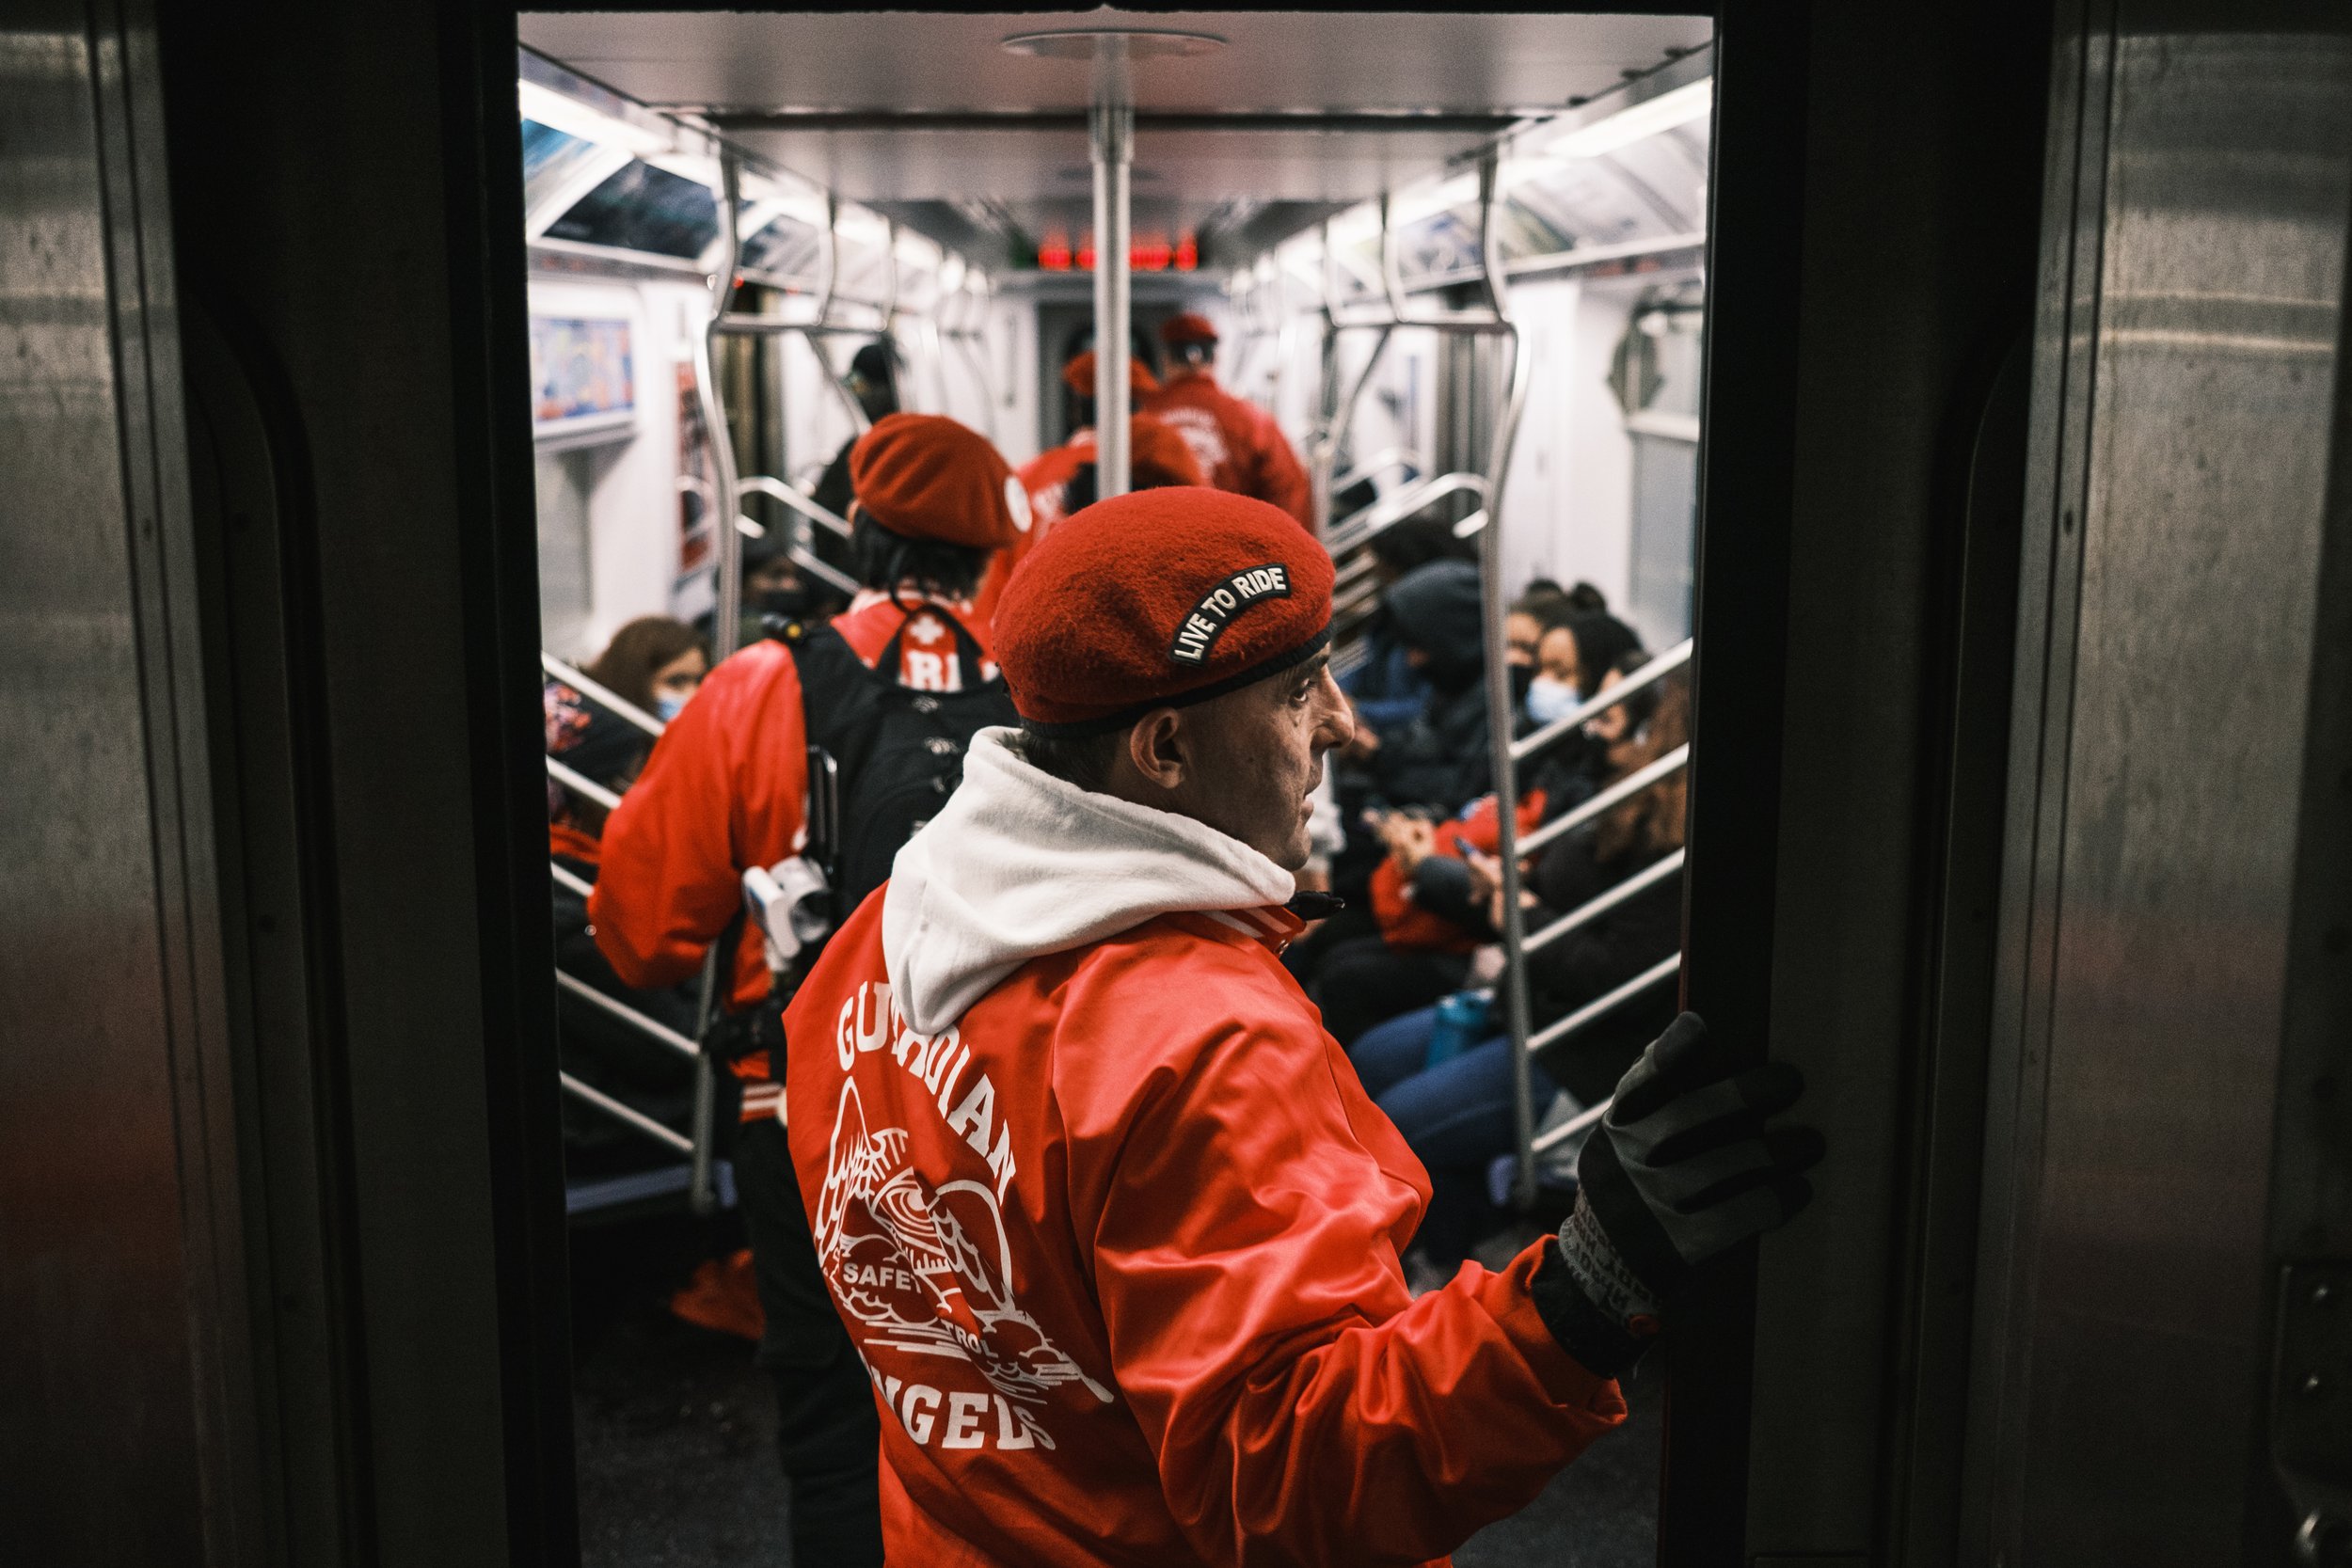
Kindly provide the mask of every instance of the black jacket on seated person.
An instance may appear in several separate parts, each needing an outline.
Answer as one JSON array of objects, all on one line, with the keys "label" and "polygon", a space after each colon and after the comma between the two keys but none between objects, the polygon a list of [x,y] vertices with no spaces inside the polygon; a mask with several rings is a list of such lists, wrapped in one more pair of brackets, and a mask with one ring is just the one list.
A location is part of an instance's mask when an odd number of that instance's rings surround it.
[{"label": "black jacket on seated person", "polygon": [[1374,794],[1393,808],[1422,806],[1448,817],[1491,788],[1491,768],[1478,566],[1469,562],[1443,559],[1414,569],[1389,589],[1384,602],[1399,640],[1422,653],[1432,689],[1421,712],[1410,723],[1388,735],[1370,764]]},{"label": "black jacket on seated person", "polygon": [[[1538,1031],[1636,976],[1678,951],[1681,934],[1681,883],[1670,877],[1531,956],[1527,960],[1532,1022]],[[1552,1080],[1587,1106],[1606,1098],[1646,1044],[1673,1022],[1677,1001],[1676,988],[1663,984],[1607,1014],[1571,1038],[1539,1053],[1538,1061]],[[1540,903],[1525,912],[1529,934],[1597,897],[1672,851],[1637,848],[1602,860],[1592,825],[1570,833],[1544,851],[1529,881]]]}]

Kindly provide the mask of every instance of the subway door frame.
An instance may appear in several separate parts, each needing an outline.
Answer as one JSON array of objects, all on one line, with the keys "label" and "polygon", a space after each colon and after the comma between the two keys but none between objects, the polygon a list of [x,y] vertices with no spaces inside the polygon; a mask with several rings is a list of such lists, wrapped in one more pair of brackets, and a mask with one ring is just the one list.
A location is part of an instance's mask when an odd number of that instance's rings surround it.
[{"label": "subway door frame", "polygon": [[241,1148],[251,1257],[261,1504],[276,1555],[292,1560],[557,1565],[578,1561],[561,1152],[542,761],[532,450],[526,404],[512,392],[529,382],[514,9],[447,0],[382,0],[369,7],[164,7],[160,42],[179,276],[195,324],[189,391],[211,459],[199,480],[198,532],[210,543],[201,604],[222,818],[223,919],[231,929]]}]

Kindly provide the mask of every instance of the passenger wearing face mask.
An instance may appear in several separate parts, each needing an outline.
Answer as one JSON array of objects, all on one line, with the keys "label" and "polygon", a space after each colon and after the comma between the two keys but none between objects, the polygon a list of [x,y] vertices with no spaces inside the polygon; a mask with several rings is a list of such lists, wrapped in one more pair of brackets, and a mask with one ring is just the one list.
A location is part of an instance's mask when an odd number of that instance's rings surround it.
[{"label": "passenger wearing face mask", "polygon": [[[693,1096],[691,1064],[568,990],[558,993],[559,1061],[564,1071],[682,1132],[688,1132]],[[625,626],[584,673],[598,686],[665,721],[675,716],[702,679],[707,657],[698,634],[677,621],[649,616]],[[653,741],[641,728],[564,681],[548,680],[543,691],[548,755],[597,785],[619,793],[628,788],[643,767]],[[691,986],[639,989],[625,984],[596,947],[583,895],[563,879],[551,888],[557,966],[562,972],[685,1035],[694,1028],[696,998]],[[644,1168],[650,1147],[641,1135],[566,1097],[563,1120],[566,1175],[573,1180]],[[593,884],[598,875],[607,809],[595,799],[549,780],[549,859],[571,877]]]},{"label": "passenger wearing face mask", "polygon": [[[1376,1023],[1431,1004],[1464,983],[1472,951],[1489,936],[1466,854],[1493,854],[1500,842],[1494,798],[1489,794],[1453,820],[1436,823],[1408,813],[1389,813],[1374,828],[1386,855],[1371,876],[1367,904],[1377,930],[1357,929],[1329,942],[1314,967],[1310,983],[1335,1037],[1347,1044]],[[1512,617],[1532,623],[1524,645],[1531,659],[1527,691],[1530,706],[1541,705],[1546,723],[1570,713],[1583,699],[1582,670],[1604,670],[1639,645],[1632,630],[1607,615],[1577,615],[1565,596],[1515,605]],[[1555,745],[1519,779],[1519,832],[1525,832],[1592,797],[1608,765],[1604,745],[1580,733]],[[1532,713],[1521,732],[1540,726]]]},{"label": "passenger wearing face mask", "polygon": [[[1502,1217],[1485,1181],[1490,1162],[1512,1148],[1509,1038],[1497,1035],[1440,1062],[1428,1059],[1438,1009],[1428,1006],[1367,1029],[1349,1049],[1362,1081],[1430,1170],[1434,1196],[1417,1244],[1423,1278],[1448,1276]],[[1525,928],[1533,932],[1600,895],[1682,846],[1686,775],[1678,773],[1546,847],[1526,871],[1522,895]],[[1528,957],[1532,1025],[1539,1030],[1632,978],[1677,950],[1681,910],[1679,879],[1668,878]],[[1537,1105],[1563,1090],[1581,1107],[1598,1102],[1675,1009],[1671,990],[1640,997],[1536,1059]],[[1598,715],[1590,724],[1610,782],[1629,775],[1688,740],[1688,686],[1677,675]],[[1500,867],[1490,855],[1475,853],[1466,859],[1485,938],[1492,941],[1501,924]],[[1641,667],[1648,656],[1637,648],[1619,657],[1601,677],[1604,690]]]},{"label": "passenger wearing face mask", "polygon": [[584,667],[582,673],[609,690],[665,721],[675,719],[709,670],[709,644],[696,629],[666,617],[642,617],[624,626],[596,660]]}]

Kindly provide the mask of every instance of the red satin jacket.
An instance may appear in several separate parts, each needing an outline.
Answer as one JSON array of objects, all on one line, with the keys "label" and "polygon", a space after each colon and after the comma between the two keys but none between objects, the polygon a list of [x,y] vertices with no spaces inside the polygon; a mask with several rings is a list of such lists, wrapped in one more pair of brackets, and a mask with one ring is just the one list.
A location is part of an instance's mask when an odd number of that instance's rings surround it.
[{"label": "red satin jacket", "polygon": [[1424,1564],[1534,1497],[1555,1471],[1626,1414],[1616,1388],[1561,1350],[1528,1295],[1540,1247],[1494,1275],[1471,1265],[1444,1290],[1412,1301],[1398,1259],[1428,1198],[1427,1177],[1275,956],[1299,924],[1282,910],[1164,915],[1110,940],[1026,962],[937,1036],[917,1035],[892,1006],[880,930],[884,894],[877,893],[839,932],[787,1012],[788,1138],[826,1281],[865,1360],[883,1411],[882,1509],[889,1560],[929,1568],[1205,1564]]},{"label": "red satin jacket", "polygon": [[[641,990],[675,986],[691,975],[740,906],[742,871],[786,859],[803,847],[807,791],[806,732],[800,680],[787,646],[771,639],[739,651],[714,669],[656,743],[642,774],[609,817],[602,839],[600,871],[588,909],[597,946],[626,985]],[[868,592],[831,624],[870,668],[903,620],[932,623],[930,634],[912,625],[901,643],[900,681],[918,689],[944,689],[960,676],[949,607],[919,602],[911,612],[883,595]],[[737,1008],[759,1003],[771,989],[759,932],[748,924],[734,960],[730,999]],[[767,1054],[758,1052],[733,1064],[738,1077],[748,1081],[742,1109],[746,1119],[775,1110]],[[990,641],[984,617],[958,615],[986,654]]]},{"label": "red satin jacket", "polygon": [[1142,402],[1140,410],[1173,427],[1184,437],[1211,485],[1261,499],[1282,508],[1311,531],[1314,526],[1311,480],[1272,416],[1223,389],[1207,372],[1197,371],[1173,377]]}]

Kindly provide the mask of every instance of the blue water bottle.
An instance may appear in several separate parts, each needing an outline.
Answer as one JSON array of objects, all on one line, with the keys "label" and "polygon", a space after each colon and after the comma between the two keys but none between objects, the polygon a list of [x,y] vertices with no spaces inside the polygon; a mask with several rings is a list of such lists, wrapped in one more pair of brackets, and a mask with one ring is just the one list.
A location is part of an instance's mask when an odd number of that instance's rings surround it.
[{"label": "blue water bottle", "polygon": [[1479,991],[1459,991],[1444,997],[1437,1004],[1435,1020],[1425,1049],[1424,1069],[1434,1069],[1475,1044],[1487,1031],[1490,1004],[1489,993]]}]

